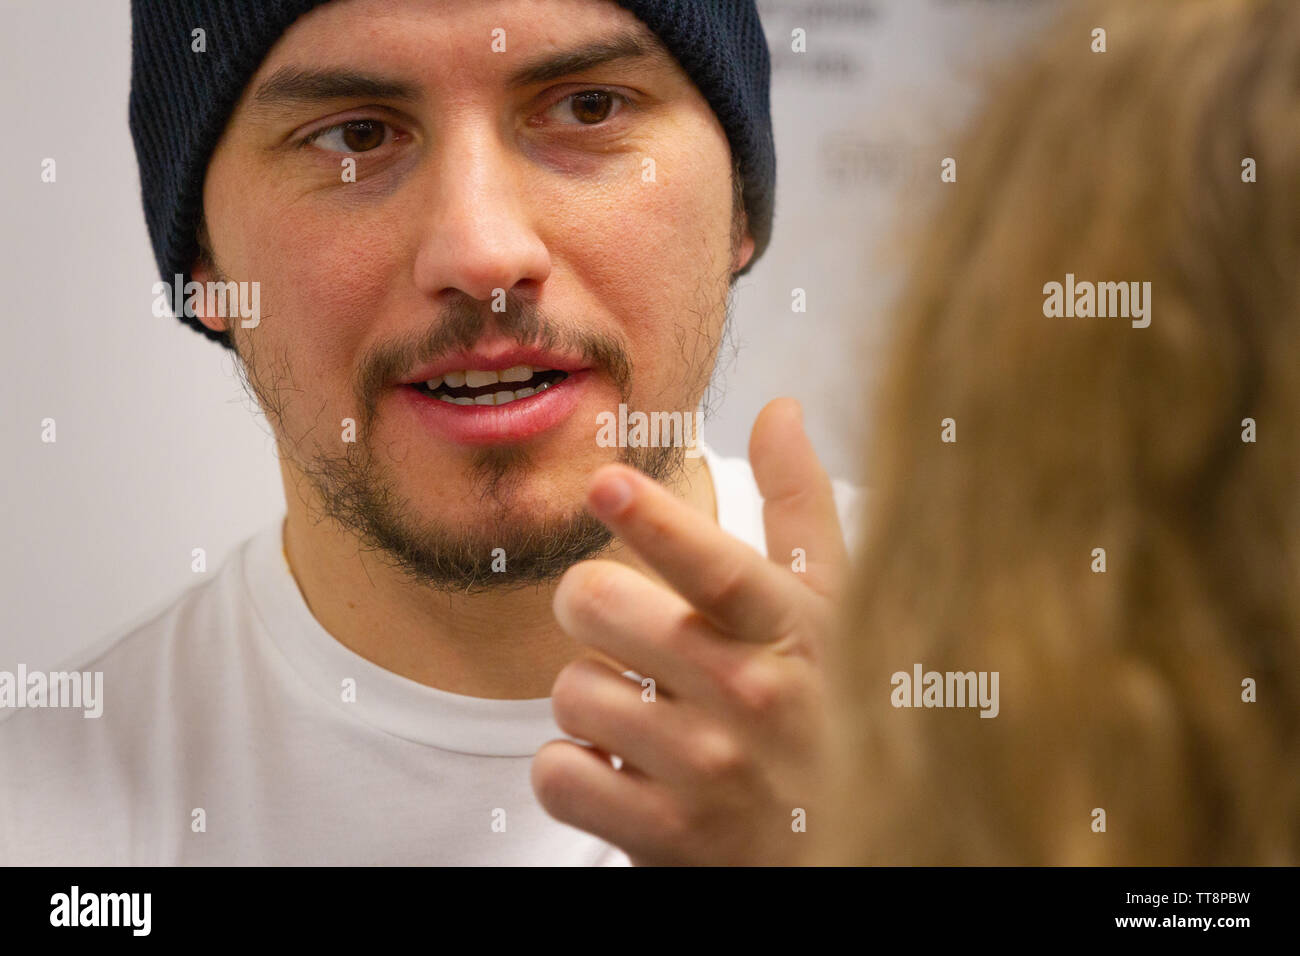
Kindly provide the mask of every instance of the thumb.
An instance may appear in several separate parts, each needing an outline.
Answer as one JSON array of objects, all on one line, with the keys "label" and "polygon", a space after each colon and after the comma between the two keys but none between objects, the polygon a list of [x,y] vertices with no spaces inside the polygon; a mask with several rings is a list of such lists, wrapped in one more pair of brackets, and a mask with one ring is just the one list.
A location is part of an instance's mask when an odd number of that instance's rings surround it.
[{"label": "thumb", "polygon": [[758,488],[764,500],[763,514],[769,560],[796,570],[801,553],[806,569],[800,575],[806,584],[825,597],[837,596],[848,558],[830,478],[822,466],[803,427],[801,406],[794,398],[782,397],[770,401],[758,415],[749,442],[749,457]]}]

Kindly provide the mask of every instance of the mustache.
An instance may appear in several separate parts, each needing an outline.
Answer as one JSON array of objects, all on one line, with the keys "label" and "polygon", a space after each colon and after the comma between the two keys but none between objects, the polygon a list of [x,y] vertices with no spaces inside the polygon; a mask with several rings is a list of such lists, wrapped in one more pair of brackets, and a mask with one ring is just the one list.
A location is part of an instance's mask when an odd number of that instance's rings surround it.
[{"label": "mustache", "polygon": [[434,360],[449,353],[472,349],[491,327],[520,345],[580,356],[584,364],[607,374],[625,400],[630,396],[632,370],[629,350],[621,336],[607,332],[588,330],[555,322],[530,299],[506,293],[504,312],[485,312],[482,303],[462,293],[458,294],[436,323],[403,339],[375,346],[363,357],[355,388],[357,404],[367,419],[372,418],[377,400],[387,386],[408,369]]}]

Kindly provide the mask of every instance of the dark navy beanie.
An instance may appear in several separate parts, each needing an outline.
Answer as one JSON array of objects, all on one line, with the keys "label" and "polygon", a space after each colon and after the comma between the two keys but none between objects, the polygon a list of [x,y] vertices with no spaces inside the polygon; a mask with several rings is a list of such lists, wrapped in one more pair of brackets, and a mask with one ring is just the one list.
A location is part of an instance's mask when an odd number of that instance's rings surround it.
[{"label": "dark navy beanie", "polygon": [[[170,286],[178,273],[183,284],[191,281],[190,268],[199,253],[197,231],[202,211],[202,193],[208,163],[234,107],[268,51],[296,19],[326,0],[132,0],[132,72],[128,119],[139,163],[146,222],[161,277]],[[754,0],[615,0],[655,32],[710,104],[726,134],[743,179],[743,199],[755,245],[754,257],[739,274],[747,273],[768,245],[774,211],[775,153],[769,102],[770,72],[769,53]],[[196,317],[181,315],[182,321],[229,348],[227,333],[210,331]],[[203,28],[206,52],[192,52],[192,31]]]}]

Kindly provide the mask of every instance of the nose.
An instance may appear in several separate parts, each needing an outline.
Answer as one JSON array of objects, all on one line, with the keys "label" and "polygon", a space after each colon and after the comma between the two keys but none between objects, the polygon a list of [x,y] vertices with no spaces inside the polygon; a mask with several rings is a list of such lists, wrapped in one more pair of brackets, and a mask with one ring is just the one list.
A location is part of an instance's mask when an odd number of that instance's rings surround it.
[{"label": "nose", "polygon": [[481,301],[491,301],[497,288],[509,292],[522,283],[542,283],[550,273],[549,250],[534,228],[533,210],[525,200],[527,171],[494,131],[465,132],[440,144],[429,174],[428,200],[421,211],[422,232],[414,266],[416,286],[432,298],[446,297],[458,291]]}]

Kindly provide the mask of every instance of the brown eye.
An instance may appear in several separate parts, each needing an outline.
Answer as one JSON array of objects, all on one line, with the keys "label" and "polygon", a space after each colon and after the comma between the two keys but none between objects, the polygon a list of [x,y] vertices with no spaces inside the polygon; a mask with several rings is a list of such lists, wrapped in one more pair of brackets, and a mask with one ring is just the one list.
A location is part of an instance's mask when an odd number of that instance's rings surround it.
[{"label": "brown eye", "polygon": [[611,94],[605,91],[593,90],[575,94],[572,98],[572,106],[573,115],[581,122],[585,124],[592,124],[601,122],[608,117],[613,104],[613,98]]},{"label": "brown eye", "polygon": [[388,125],[382,121],[370,119],[357,119],[343,122],[316,132],[305,139],[303,145],[310,144],[330,152],[345,153],[360,153],[374,150],[384,144]]},{"label": "brown eye", "polygon": [[350,152],[363,152],[371,150],[382,144],[384,139],[384,124],[371,120],[357,120],[343,124],[342,133],[342,141]]}]

